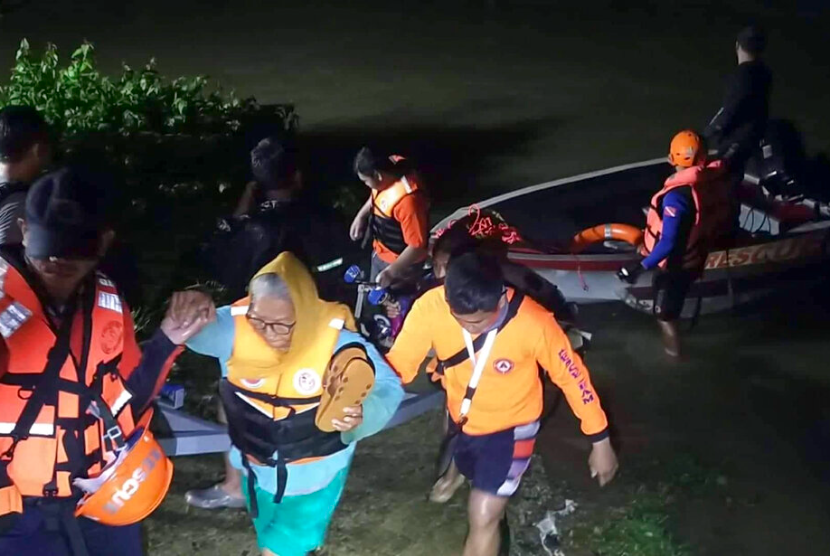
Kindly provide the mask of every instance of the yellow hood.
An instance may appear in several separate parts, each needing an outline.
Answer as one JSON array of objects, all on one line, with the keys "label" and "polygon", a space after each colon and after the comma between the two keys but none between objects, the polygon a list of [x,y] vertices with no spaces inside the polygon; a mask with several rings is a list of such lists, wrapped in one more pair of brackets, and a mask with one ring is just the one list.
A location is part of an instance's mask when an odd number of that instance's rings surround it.
[{"label": "yellow hood", "polygon": [[[235,336],[233,354],[228,363],[228,377],[231,382],[242,388],[278,397],[305,397],[319,395],[322,379],[343,327],[355,331],[354,319],[349,308],[342,304],[323,301],[319,298],[312,276],[302,263],[291,253],[284,252],[258,272],[253,278],[266,274],[277,274],[285,281],[295,309],[296,323],[293,331],[291,345],[288,351],[278,351],[269,346],[249,324],[242,309],[251,302],[248,297],[234,304],[241,309],[235,316]],[[282,417],[282,410],[277,410],[274,414],[275,419]],[[257,403],[262,409],[266,410],[265,404]],[[267,407],[269,413],[275,408]]]}]

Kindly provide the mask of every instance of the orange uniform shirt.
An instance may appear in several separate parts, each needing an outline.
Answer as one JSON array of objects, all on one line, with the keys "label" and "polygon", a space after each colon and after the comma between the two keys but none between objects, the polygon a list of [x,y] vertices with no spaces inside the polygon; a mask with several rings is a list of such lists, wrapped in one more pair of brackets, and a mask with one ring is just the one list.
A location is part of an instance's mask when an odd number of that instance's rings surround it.
[{"label": "orange uniform shirt", "polygon": [[[415,194],[407,195],[396,204],[392,211],[392,217],[400,223],[402,229],[404,240],[407,246],[418,248],[427,248],[429,237],[429,203],[423,191]],[[374,249],[380,259],[385,262],[390,264],[397,260],[398,256],[376,239],[373,243]]]},{"label": "orange uniform shirt", "polygon": [[[543,386],[539,378],[538,364],[543,367],[552,381],[562,390],[571,409],[581,422],[581,429],[587,436],[606,432],[608,422],[587,370],[578,354],[573,351],[567,338],[551,314],[536,302],[526,297],[520,306],[516,315],[497,335],[472,402],[464,432],[471,435],[490,434],[535,421],[541,416],[543,405]],[[443,287],[438,287],[421,296],[414,304],[387,358],[406,384],[412,381],[431,347],[440,359],[446,360],[465,348],[461,327],[450,313]],[[460,407],[473,372],[472,362],[468,359],[458,365],[445,369],[445,384],[449,412],[455,422],[459,421]],[[508,295],[515,295],[511,288]]]}]

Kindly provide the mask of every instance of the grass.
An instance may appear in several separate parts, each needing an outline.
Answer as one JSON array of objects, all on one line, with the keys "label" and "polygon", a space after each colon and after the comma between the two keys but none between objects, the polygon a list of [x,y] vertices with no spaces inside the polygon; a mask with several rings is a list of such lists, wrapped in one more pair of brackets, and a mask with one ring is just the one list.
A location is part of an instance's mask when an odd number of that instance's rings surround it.
[{"label": "grass", "polygon": [[639,490],[626,506],[610,509],[601,516],[603,523],[594,525],[582,525],[574,529],[571,544],[586,549],[598,556],[686,556],[690,554],[688,547],[676,540],[670,532],[668,507],[671,503],[672,495],[669,489],[664,488],[654,491],[644,488]]},{"label": "grass", "polygon": [[691,547],[677,538],[673,532],[673,516],[680,500],[708,496],[717,485],[725,484],[725,479],[716,468],[706,464],[688,454],[680,454],[669,460],[652,460],[626,469],[627,476],[618,478],[629,483],[620,503],[593,512],[588,520],[574,525],[567,541],[567,546],[597,556],[689,556],[693,553]]}]

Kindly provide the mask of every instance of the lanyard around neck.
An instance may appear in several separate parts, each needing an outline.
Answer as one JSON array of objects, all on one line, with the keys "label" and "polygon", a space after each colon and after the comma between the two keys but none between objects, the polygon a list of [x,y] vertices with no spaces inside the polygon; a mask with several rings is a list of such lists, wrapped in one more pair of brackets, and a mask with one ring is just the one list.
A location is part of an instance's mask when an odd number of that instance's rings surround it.
[{"label": "lanyard around neck", "polygon": [[488,359],[498,333],[498,328],[494,328],[487,333],[485,342],[477,357],[471,335],[467,330],[462,330],[469,358],[474,368],[472,376],[466,390],[465,396],[462,402],[460,410],[460,425],[463,426],[466,422],[466,416],[470,409],[472,400],[479,382],[483,373],[484,367]]}]

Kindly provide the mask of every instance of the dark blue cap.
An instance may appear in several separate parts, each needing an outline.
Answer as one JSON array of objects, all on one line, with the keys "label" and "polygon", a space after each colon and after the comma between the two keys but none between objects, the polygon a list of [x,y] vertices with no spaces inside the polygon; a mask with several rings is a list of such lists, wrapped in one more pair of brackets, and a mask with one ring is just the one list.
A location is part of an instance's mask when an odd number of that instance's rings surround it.
[{"label": "dark blue cap", "polygon": [[30,189],[26,197],[25,218],[27,227],[26,253],[30,258],[41,259],[52,257],[65,258],[97,258],[100,235],[105,229],[107,207],[106,192],[100,185],[100,181],[87,172],[76,169],[64,168],[41,177]]}]

